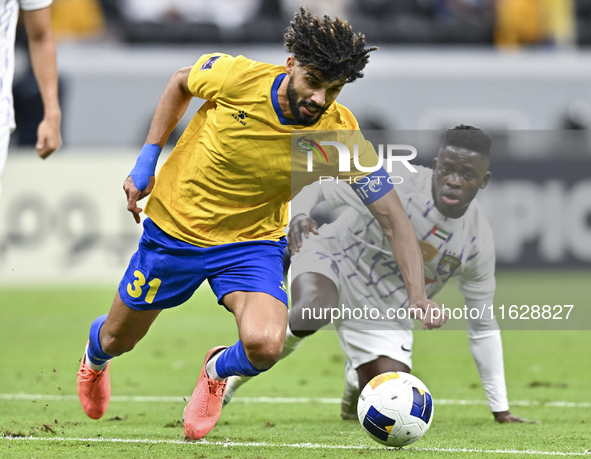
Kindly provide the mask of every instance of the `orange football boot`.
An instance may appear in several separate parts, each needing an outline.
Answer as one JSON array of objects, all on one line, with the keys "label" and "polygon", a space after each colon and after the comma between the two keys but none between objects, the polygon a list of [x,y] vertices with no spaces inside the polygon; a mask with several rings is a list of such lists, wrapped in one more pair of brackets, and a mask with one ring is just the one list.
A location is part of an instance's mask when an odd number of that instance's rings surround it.
[{"label": "orange football boot", "polygon": [[96,371],[86,364],[86,351],[80,363],[80,368],[77,374],[77,390],[82,407],[85,413],[92,419],[98,419],[102,417],[106,411],[110,400],[111,393],[111,389],[109,371],[110,361],[104,369],[100,371]]},{"label": "orange football boot", "polygon": [[209,377],[206,371],[206,365],[212,355],[227,347],[220,346],[212,349],[207,353],[198,381],[190,400],[186,408],[184,418],[184,431],[187,437],[195,440],[203,438],[216,424],[221,414],[222,408],[222,403],[226,387],[226,381],[222,382],[217,381]]}]

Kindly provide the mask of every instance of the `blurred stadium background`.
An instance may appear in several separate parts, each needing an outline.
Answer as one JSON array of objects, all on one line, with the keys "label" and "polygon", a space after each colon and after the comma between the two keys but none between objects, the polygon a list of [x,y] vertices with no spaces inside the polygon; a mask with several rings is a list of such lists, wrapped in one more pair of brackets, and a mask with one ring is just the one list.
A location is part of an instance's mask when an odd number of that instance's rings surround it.
[{"label": "blurred stadium background", "polygon": [[[461,123],[475,125],[494,133],[493,182],[480,198],[495,229],[499,269],[591,268],[591,0],[312,0],[305,2],[313,13],[343,16],[367,36],[368,44],[381,46],[372,56],[364,78],[345,88],[338,101],[352,109],[364,130],[435,132]],[[43,162],[31,151],[43,107],[28,62],[24,36],[18,41],[18,62],[14,88],[18,130],[13,134],[0,203],[0,286],[26,284],[106,283],[114,287],[134,250],[141,230],[126,212],[122,183],[144,141],[153,111],[170,76],[179,68],[192,65],[202,53],[220,51],[278,64],[286,62],[281,36],[300,1],[287,0],[53,0],[53,23],[58,42],[58,61],[63,119],[64,148]],[[201,102],[195,99],[167,147],[168,152]],[[419,150],[418,162],[429,164],[436,152],[436,144]]]}]

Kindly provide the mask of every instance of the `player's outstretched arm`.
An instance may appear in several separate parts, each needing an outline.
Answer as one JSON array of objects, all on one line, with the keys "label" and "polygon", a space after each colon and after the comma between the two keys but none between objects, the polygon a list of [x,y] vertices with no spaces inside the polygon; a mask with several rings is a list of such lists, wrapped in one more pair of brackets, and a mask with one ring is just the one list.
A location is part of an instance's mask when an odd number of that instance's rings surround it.
[{"label": "player's outstretched arm", "polygon": [[409,311],[422,321],[424,329],[440,328],[446,321],[448,317],[438,308],[437,304],[427,298],[424,280],[423,261],[413,228],[395,190],[393,189],[374,202],[368,205],[368,209],[376,219],[380,225],[391,246],[393,254],[402,272],[410,303]]},{"label": "player's outstretched arm", "polygon": [[[499,327],[495,319],[470,319],[468,321],[468,334],[471,352],[477,368],[488,401],[495,420],[500,423],[513,423],[536,422],[523,419],[510,413],[505,380],[502,343]],[[491,293],[490,298],[483,301],[471,300],[465,296],[465,303],[471,311],[486,307],[487,304],[492,304],[493,293]],[[482,309],[479,314],[482,318]],[[483,285],[482,290],[487,289]]]},{"label": "player's outstretched arm", "polygon": [[51,25],[51,13],[50,6],[36,10],[22,11],[25,26],[28,38],[32,66],[40,91],[44,108],[44,116],[38,128],[36,148],[37,154],[44,159],[61,146],[62,142],[60,131],[61,113],[58,97],[58,82],[55,43]]},{"label": "player's outstretched arm", "polygon": [[186,67],[176,72],[172,77],[167,85],[155,111],[146,141],[130,174],[124,182],[123,187],[127,197],[127,208],[132,214],[138,225],[141,221],[139,214],[144,210],[138,206],[137,202],[150,194],[155,183],[155,172],[157,161],[163,147],[171,133],[186,111],[193,96],[188,87],[188,80],[192,67]]}]

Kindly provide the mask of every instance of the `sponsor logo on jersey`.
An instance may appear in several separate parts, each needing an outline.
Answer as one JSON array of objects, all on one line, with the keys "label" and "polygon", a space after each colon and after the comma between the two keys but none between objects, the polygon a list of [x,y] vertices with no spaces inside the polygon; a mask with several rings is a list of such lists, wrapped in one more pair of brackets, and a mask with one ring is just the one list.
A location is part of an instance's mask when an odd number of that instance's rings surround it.
[{"label": "sponsor logo on jersey", "polygon": [[423,240],[419,242],[419,246],[422,254],[423,262],[432,262],[439,253],[439,251],[434,245],[427,241]]},{"label": "sponsor logo on jersey", "polygon": [[239,110],[238,114],[232,114],[232,117],[237,121],[244,126],[246,126],[246,122],[243,120],[248,117],[248,113],[247,115],[243,110]]},{"label": "sponsor logo on jersey", "polygon": [[211,69],[213,65],[221,56],[212,56],[214,57],[210,57],[201,67],[200,70],[207,70]]},{"label": "sponsor logo on jersey", "polygon": [[461,264],[460,259],[450,254],[447,254],[442,257],[437,266],[436,271],[439,276],[443,276],[452,274]]}]

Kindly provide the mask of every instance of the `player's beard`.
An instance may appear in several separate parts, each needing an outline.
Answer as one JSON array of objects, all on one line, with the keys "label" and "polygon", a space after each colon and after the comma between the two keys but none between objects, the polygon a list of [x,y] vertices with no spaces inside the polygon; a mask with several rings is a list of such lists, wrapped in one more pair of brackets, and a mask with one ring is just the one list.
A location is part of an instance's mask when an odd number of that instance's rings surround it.
[{"label": "player's beard", "polygon": [[[313,103],[309,103],[303,100],[298,102],[297,94],[293,86],[293,79],[290,78],[287,88],[287,96],[290,110],[294,120],[297,124],[305,126],[310,126],[318,122],[322,115],[327,109],[328,107],[321,106]],[[305,105],[320,109],[315,116],[310,116],[302,113],[299,107],[305,106]]]}]

